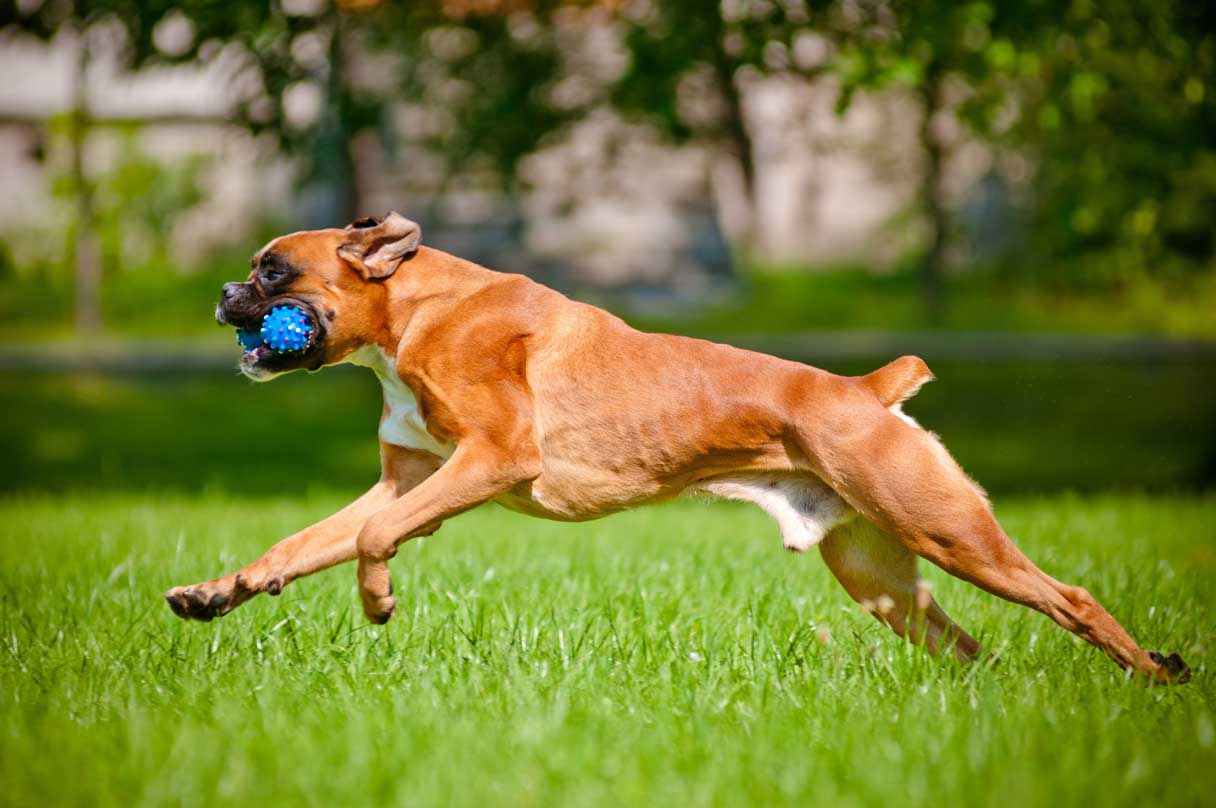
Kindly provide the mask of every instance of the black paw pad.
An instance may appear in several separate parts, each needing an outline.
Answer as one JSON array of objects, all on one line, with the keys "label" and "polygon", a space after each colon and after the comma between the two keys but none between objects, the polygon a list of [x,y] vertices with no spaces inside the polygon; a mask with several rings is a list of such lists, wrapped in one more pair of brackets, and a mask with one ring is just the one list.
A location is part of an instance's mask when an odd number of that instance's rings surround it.
[{"label": "black paw pad", "polygon": [[192,589],[187,589],[183,594],[188,615],[192,618],[206,622],[211,620],[214,615],[212,611],[199,593]]},{"label": "black paw pad", "polygon": [[1163,669],[1171,680],[1177,683],[1184,683],[1190,680],[1191,674],[1189,667],[1176,652],[1166,656],[1156,652],[1148,652],[1153,662]]}]

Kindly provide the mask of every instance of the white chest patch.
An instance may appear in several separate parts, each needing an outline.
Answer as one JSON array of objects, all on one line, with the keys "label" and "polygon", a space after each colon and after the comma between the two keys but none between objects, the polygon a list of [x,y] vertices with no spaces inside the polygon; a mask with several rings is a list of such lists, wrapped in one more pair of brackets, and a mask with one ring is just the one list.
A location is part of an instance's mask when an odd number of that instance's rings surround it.
[{"label": "white chest patch", "polygon": [[425,422],[421,415],[417,400],[410,388],[401,380],[391,359],[378,345],[368,345],[352,353],[345,361],[372,370],[380,381],[387,410],[380,423],[378,434],[382,441],[400,447],[427,451],[447,459],[455,450],[456,444],[439,440],[427,430]]}]

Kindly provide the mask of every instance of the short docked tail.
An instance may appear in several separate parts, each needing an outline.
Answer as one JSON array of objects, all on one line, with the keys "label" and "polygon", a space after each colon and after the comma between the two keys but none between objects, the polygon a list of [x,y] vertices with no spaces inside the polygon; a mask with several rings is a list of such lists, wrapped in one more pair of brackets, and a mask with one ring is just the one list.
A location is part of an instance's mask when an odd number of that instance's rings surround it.
[{"label": "short docked tail", "polygon": [[859,378],[860,383],[874,394],[884,407],[891,407],[899,404],[911,397],[926,383],[932,380],[934,376],[924,361],[915,356],[907,355],[893,361],[877,370]]}]

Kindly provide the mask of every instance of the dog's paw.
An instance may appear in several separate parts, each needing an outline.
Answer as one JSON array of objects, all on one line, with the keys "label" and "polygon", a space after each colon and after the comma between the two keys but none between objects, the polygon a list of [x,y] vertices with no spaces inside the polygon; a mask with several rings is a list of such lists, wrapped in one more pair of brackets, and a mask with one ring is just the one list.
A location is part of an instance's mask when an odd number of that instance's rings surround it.
[{"label": "dog's paw", "polygon": [[388,597],[363,599],[363,610],[367,619],[374,624],[382,625],[388,622],[395,613],[396,609],[395,599],[389,595]]},{"label": "dog's paw", "polygon": [[396,612],[396,603],[392,593],[392,585],[391,580],[388,585],[388,594],[384,596],[379,596],[360,587],[360,597],[364,613],[367,619],[374,624],[382,625],[388,622]]},{"label": "dog's paw", "polygon": [[198,620],[206,622],[228,613],[254,595],[256,590],[250,587],[239,573],[222,578],[189,586],[177,586],[164,593],[164,598],[175,615],[181,618]]},{"label": "dog's paw", "polygon": [[1170,684],[1184,684],[1191,679],[1191,670],[1177,653],[1172,653],[1167,656],[1151,650],[1148,657],[1158,666],[1155,676],[1158,681]]},{"label": "dog's paw", "polygon": [[211,620],[216,616],[224,614],[230,605],[230,598],[223,593],[216,591],[209,591],[197,586],[178,586],[164,593],[164,598],[175,615],[184,619],[193,619],[206,622]]}]

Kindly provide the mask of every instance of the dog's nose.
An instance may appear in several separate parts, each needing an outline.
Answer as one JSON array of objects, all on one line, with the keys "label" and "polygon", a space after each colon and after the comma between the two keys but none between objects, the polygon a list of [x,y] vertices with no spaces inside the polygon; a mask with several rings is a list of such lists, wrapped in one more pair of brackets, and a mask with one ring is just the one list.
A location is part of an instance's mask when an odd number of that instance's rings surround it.
[{"label": "dog's nose", "polygon": [[237,282],[230,282],[224,284],[222,288],[222,299],[226,301],[236,296],[241,290],[241,284]]}]

